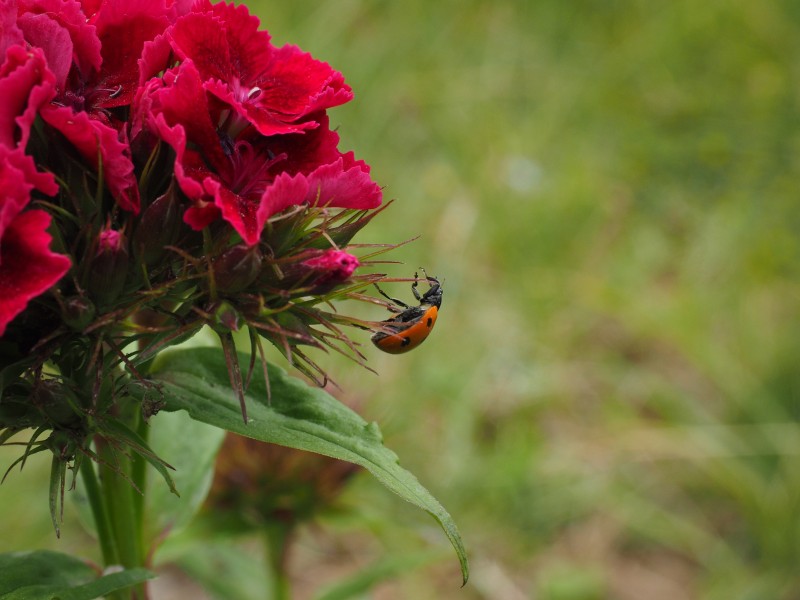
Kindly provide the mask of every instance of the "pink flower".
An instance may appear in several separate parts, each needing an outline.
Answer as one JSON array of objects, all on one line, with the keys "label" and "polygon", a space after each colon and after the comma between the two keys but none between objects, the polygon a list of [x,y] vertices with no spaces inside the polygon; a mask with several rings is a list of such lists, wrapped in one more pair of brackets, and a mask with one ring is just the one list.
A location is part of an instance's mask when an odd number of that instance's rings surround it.
[{"label": "pink flower", "polygon": [[300,204],[361,209],[374,208],[381,203],[381,190],[369,177],[369,168],[364,162],[355,160],[352,153],[342,154],[337,150],[339,136],[328,128],[328,117],[322,112],[310,116],[316,126],[302,133],[263,136],[251,128],[236,131],[217,126],[228,108],[206,90],[197,67],[190,59],[166,73],[161,83],[151,80],[140,100],[140,107],[151,112],[150,123],[155,132],[176,150],[175,176],[183,192],[193,202],[184,215],[186,223],[199,231],[220,216],[230,224],[250,246],[257,243],[266,222],[273,215],[291,206]]},{"label": "pink flower", "polygon": [[58,191],[52,176],[36,172],[31,159],[19,150],[11,150],[0,144],[0,335],[4,334],[7,325],[17,315],[24,310],[30,300],[42,294],[56,283],[70,268],[70,261],[67,257],[52,252],[49,248],[52,237],[46,232],[52,218],[42,210],[24,210],[30,201],[30,195],[34,188],[51,195]]}]

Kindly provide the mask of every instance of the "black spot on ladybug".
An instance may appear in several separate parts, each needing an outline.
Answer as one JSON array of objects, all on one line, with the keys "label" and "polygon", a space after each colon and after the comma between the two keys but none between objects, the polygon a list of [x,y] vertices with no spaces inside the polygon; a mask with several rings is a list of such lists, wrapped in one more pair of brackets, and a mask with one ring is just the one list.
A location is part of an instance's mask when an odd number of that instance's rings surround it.
[{"label": "black spot on ladybug", "polygon": [[427,327],[430,328],[431,328],[433,323],[433,319],[430,317],[428,317],[426,324]]},{"label": "black spot on ladybug", "polygon": [[410,344],[411,342],[411,341],[410,337],[404,336],[406,337],[403,337],[401,342],[401,346],[406,346]]}]

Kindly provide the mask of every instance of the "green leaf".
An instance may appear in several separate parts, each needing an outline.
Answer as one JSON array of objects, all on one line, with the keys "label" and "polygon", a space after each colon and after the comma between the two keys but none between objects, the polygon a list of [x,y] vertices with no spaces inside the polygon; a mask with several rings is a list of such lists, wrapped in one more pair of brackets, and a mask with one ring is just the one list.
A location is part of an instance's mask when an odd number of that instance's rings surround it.
[{"label": "green leaf", "polygon": [[60,524],[63,519],[63,510],[64,492],[67,463],[54,454],[51,463],[51,467],[49,493],[49,505],[52,522],[56,533],[56,537],[60,537]]},{"label": "green leaf", "polygon": [[[222,351],[212,348],[195,348],[162,354],[151,372],[152,379],[161,387],[167,411],[186,410],[192,418],[254,439],[321,454],[363,466],[388,488],[409,502],[425,510],[439,522],[456,551],[465,583],[469,574],[466,553],[459,533],[450,515],[411,473],[400,467],[397,455],[385,447],[377,424],[369,423],[321,389],[312,388],[273,365],[269,366],[271,404],[261,369],[256,369],[246,395],[249,423],[243,423],[238,399],[231,389]],[[245,370],[249,359],[248,355],[240,354],[240,362]],[[146,394],[144,387],[132,393]]]},{"label": "green leaf", "polygon": [[94,569],[79,559],[53,551],[42,550],[37,551],[0,554],[0,600],[92,600],[143,582],[154,577],[152,573],[144,569],[133,569],[120,571],[99,577]]},{"label": "green leaf", "polygon": [[145,539],[154,539],[167,530],[174,534],[186,525],[202,505],[211,483],[216,455],[225,435],[223,430],[189,418],[184,412],[163,412],[151,418],[149,439],[151,448],[158,456],[168,457],[170,462],[175,468],[174,481],[181,493],[180,498],[171,493],[166,485],[153,485],[149,487],[146,500],[148,517],[145,524],[149,531]]}]

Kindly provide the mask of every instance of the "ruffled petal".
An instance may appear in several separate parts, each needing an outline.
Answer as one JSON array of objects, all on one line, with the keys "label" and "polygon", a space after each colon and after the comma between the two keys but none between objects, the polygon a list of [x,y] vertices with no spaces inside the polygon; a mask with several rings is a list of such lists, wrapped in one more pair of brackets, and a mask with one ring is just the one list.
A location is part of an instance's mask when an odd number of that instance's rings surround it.
[{"label": "ruffled petal", "polygon": [[49,105],[41,110],[42,119],[62,133],[94,169],[99,169],[102,157],[103,178],[119,206],[125,210],[138,213],[140,204],[138,184],[130,154],[130,147],[126,142],[124,132],[120,133],[111,127],[93,119],[86,112],[76,112],[72,108]]}]

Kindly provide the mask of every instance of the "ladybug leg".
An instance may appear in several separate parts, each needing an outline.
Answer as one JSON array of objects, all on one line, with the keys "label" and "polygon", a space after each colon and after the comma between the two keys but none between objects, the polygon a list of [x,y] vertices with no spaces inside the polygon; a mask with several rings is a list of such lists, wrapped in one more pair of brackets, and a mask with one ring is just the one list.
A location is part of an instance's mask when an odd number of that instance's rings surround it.
[{"label": "ladybug leg", "polygon": [[381,295],[396,305],[397,306],[390,306],[389,309],[390,311],[399,313],[404,310],[409,308],[409,306],[400,300],[389,296],[376,284],[373,284]]},{"label": "ladybug leg", "polygon": [[[419,303],[424,301],[417,289],[419,281],[417,272],[415,272],[414,275],[415,282],[411,285],[414,296]],[[438,279],[428,276],[424,268],[420,267],[419,269],[423,274],[429,285],[432,288],[439,285]]]},{"label": "ladybug leg", "polygon": [[[419,283],[418,278],[418,274],[416,271],[414,274],[414,281],[411,286],[412,292],[417,301],[420,302],[422,301],[421,297],[417,289],[418,283]],[[425,274],[424,271],[423,269],[423,274]]]}]

